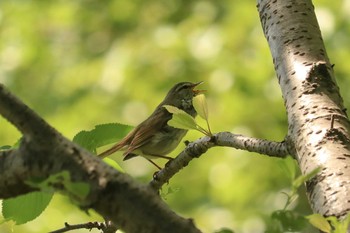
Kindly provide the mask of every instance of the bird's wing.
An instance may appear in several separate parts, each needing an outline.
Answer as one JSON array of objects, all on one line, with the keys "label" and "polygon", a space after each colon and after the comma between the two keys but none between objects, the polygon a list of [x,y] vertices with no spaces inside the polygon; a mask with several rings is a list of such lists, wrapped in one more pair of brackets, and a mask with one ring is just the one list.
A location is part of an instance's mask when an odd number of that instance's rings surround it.
[{"label": "bird's wing", "polygon": [[108,156],[119,150],[120,150],[128,146],[132,140],[133,137],[136,132],[137,128],[135,128],[127,134],[123,139],[114,145],[109,149],[99,154],[98,156],[103,158]]},{"label": "bird's wing", "polygon": [[127,155],[137,149],[150,142],[153,136],[163,128],[171,118],[171,114],[164,108],[162,107],[156,109],[149,118],[148,118],[137,127],[137,130],[135,127],[135,133],[129,146],[124,155]]}]

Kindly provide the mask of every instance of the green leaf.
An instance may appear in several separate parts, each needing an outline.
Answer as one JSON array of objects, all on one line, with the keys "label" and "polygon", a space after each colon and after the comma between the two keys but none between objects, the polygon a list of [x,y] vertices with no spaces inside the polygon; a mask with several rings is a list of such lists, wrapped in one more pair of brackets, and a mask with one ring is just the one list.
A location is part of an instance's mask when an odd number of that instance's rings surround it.
[{"label": "green leaf", "polygon": [[12,148],[10,145],[2,145],[4,146],[0,146],[0,150],[8,150]]},{"label": "green leaf", "polygon": [[319,214],[313,214],[305,217],[310,223],[311,224],[317,228],[324,232],[329,233],[331,232],[331,227],[329,223],[326,218]]},{"label": "green leaf", "polygon": [[277,222],[282,228],[283,232],[288,231],[299,231],[303,229],[307,223],[307,222],[304,217],[300,215],[296,212],[288,210],[277,210],[272,213],[271,218]]},{"label": "green leaf", "polygon": [[18,148],[23,138],[24,137],[20,137],[13,146],[7,145],[0,146],[0,150],[5,150],[14,149]]},{"label": "green leaf", "polygon": [[293,183],[293,187],[294,189],[298,189],[303,183],[309,180],[315,176],[316,174],[320,172],[321,168],[322,167],[318,167],[316,168],[309,173],[305,175],[302,175],[295,179]]},{"label": "green leaf", "polygon": [[205,120],[207,124],[207,130],[197,125],[199,131],[203,133],[208,136],[212,136],[209,123],[209,117],[208,108],[205,96],[204,94],[201,94],[194,97],[193,101],[193,105],[195,109],[199,116]]},{"label": "green leaf", "polygon": [[332,233],[347,233],[349,228],[350,220],[350,214],[348,214],[346,218],[342,220],[340,220],[334,216],[331,216],[326,218],[331,224],[333,229]]},{"label": "green leaf", "polygon": [[196,111],[200,117],[207,121],[208,121],[208,108],[205,96],[204,94],[199,94],[193,98],[193,105]]},{"label": "green leaf", "polygon": [[234,231],[230,229],[226,228],[222,228],[224,229],[221,229],[217,231],[214,232],[216,233],[234,233]]},{"label": "green leaf", "polygon": [[22,137],[20,137],[12,147],[13,149],[14,147],[14,149],[19,147],[23,139],[23,135]]},{"label": "green leaf", "polygon": [[174,128],[187,129],[185,130],[196,129],[197,131],[197,125],[194,118],[190,115],[188,114],[184,111],[176,107],[168,105],[164,105],[164,106],[167,110],[169,112],[173,114],[172,119],[168,121],[168,125],[174,127]]},{"label": "green leaf", "polygon": [[87,183],[83,182],[74,182],[67,181],[63,183],[65,184],[64,185],[68,191],[72,193],[72,194],[80,199],[84,199],[89,193],[90,189],[90,187]]},{"label": "green leaf", "polygon": [[17,225],[23,224],[36,218],[43,212],[50,202],[54,193],[40,192],[33,192],[13,198],[3,200],[2,205],[2,214],[6,220],[11,220],[15,221]]},{"label": "green leaf", "polygon": [[125,172],[124,171],[120,165],[115,161],[107,157],[102,160],[107,163],[107,164],[111,166],[117,170],[121,172]]},{"label": "green leaf", "polygon": [[47,179],[43,180],[33,180],[27,181],[25,182],[33,187],[39,188],[46,191],[64,190],[75,197],[75,198],[84,199],[88,194],[90,190],[90,188],[88,184],[83,182],[72,182],[71,180],[70,173],[67,171],[62,171],[62,172],[49,176]]},{"label": "green leaf", "polygon": [[116,123],[108,123],[110,124],[106,124],[96,125],[95,128],[89,131],[82,131],[75,135],[73,139],[74,142],[80,145],[90,151],[94,153],[96,153],[96,148],[115,142],[124,137],[133,127]]}]

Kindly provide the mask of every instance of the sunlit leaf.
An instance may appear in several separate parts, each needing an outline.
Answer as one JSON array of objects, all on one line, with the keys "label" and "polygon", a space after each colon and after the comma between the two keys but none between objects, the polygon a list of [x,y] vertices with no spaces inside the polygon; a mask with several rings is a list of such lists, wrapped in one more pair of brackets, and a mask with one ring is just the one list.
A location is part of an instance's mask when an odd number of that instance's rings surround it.
[{"label": "sunlit leaf", "polygon": [[209,120],[209,116],[207,104],[206,99],[204,94],[200,94],[193,99],[193,104],[195,109],[199,116],[205,120],[207,124],[207,129],[205,129],[201,127],[198,125],[198,130],[208,136],[211,136],[212,134],[210,129]]},{"label": "sunlit leaf", "polygon": [[350,214],[348,214],[347,217],[342,220],[340,220],[336,217],[334,216],[330,216],[326,218],[331,224],[332,228],[332,233],[348,233],[349,226],[350,222]]},{"label": "sunlit leaf", "polygon": [[205,96],[204,94],[200,94],[193,98],[193,105],[196,111],[200,117],[207,121],[208,119],[208,108]]},{"label": "sunlit leaf", "polygon": [[23,224],[36,218],[43,212],[50,202],[54,193],[40,192],[33,192],[13,198],[3,200],[2,205],[2,214],[6,220],[11,220],[15,221],[17,225]]},{"label": "sunlit leaf", "polygon": [[311,214],[313,215],[306,216],[306,217],[311,224],[317,228],[324,232],[329,233],[331,232],[331,227],[329,223],[326,218],[319,214]]},{"label": "sunlit leaf", "polygon": [[167,110],[168,111],[173,114],[172,119],[168,121],[168,125],[174,127],[174,128],[187,129],[185,130],[193,129],[197,129],[197,125],[193,117],[182,110],[176,107],[168,105],[164,105],[164,106]]},{"label": "sunlit leaf", "polygon": [[120,165],[115,161],[107,157],[102,160],[107,163],[107,164],[111,166],[117,170],[121,172],[125,172],[124,171]]}]

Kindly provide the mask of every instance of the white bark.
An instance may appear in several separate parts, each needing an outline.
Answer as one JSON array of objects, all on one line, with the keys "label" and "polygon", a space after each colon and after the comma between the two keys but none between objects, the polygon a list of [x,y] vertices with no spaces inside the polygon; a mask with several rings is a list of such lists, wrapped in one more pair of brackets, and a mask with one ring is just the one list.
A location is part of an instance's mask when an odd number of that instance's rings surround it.
[{"label": "white bark", "polygon": [[287,111],[289,127],[287,141],[290,153],[297,159],[303,175],[320,166],[322,170],[312,179],[306,183],[309,200],[314,212],[327,216],[335,216],[342,219],[350,210],[350,138],[349,134],[350,126],[338,87],[334,77],[333,68],[328,59],[311,0],[258,0],[258,8],[263,29],[269,44],[278,78],[282,91]]}]

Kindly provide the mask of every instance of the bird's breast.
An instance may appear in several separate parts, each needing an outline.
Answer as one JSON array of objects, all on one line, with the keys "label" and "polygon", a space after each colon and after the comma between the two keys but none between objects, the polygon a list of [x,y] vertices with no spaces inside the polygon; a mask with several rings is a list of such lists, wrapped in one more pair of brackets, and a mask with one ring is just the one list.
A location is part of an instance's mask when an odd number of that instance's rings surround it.
[{"label": "bird's breast", "polygon": [[179,129],[174,128],[169,126],[165,126],[164,129],[156,133],[148,144],[142,147],[142,151],[144,155],[165,155],[169,153],[175,149],[181,141],[187,132],[187,130]]}]

